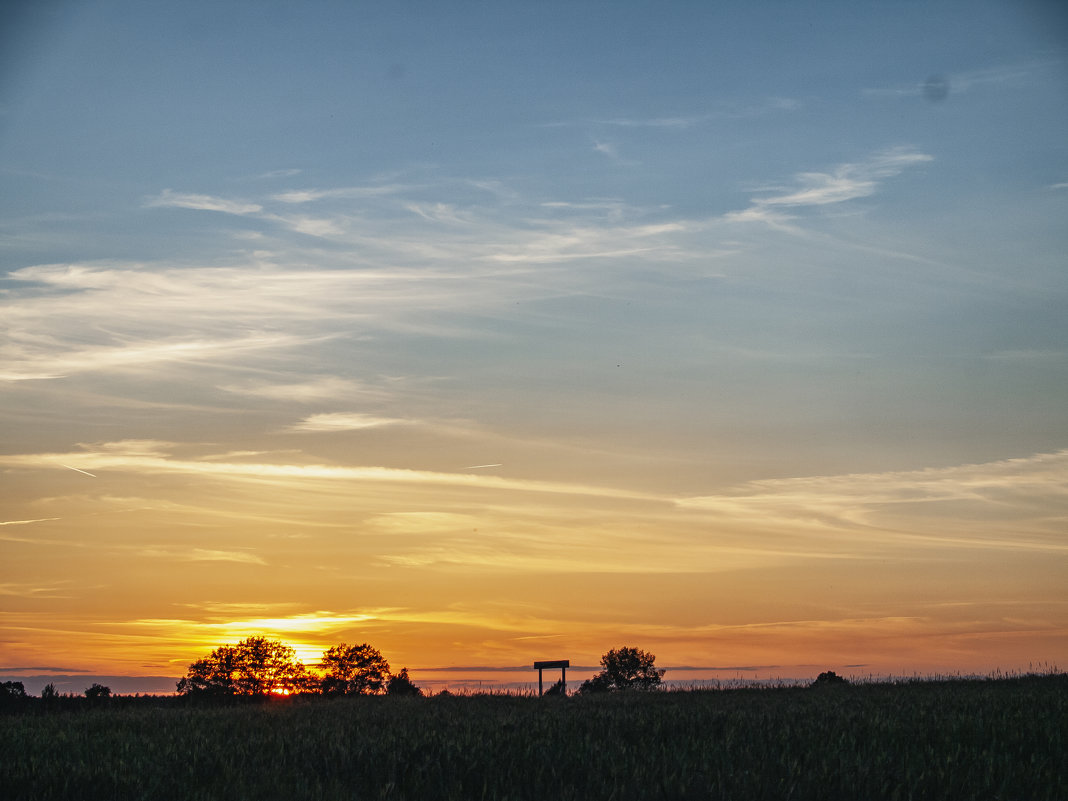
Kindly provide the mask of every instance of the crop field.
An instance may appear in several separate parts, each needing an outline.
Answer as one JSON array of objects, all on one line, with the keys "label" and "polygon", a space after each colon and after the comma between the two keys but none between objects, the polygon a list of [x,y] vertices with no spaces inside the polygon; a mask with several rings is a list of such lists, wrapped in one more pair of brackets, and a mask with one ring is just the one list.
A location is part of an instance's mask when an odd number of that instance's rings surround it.
[{"label": "crop field", "polygon": [[1068,675],[821,687],[629,693],[563,698],[482,695],[421,698],[376,697],[304,700],[208,707],[180,703],[180,699],[112,699],[107,703],[30,708],[0,715],[0,798],[15,799],[454,799],[906,799],[1068,799]]}]

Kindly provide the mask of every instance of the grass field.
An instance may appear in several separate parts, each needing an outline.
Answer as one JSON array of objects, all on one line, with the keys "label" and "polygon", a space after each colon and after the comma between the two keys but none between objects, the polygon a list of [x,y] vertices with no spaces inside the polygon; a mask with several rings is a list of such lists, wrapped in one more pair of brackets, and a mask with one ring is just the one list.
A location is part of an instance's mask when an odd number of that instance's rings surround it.
[{"label": "grass field", "polygon": [[656,799],[1068,799],[1068,675],[847,686],[621,694],[565,698],[490,696],[380,697],[276,702],[218,708],[197,707],[171,700],[115,699],[104,705],[35,706],[0,716],[0,798],[10,799],[312,799]]}]

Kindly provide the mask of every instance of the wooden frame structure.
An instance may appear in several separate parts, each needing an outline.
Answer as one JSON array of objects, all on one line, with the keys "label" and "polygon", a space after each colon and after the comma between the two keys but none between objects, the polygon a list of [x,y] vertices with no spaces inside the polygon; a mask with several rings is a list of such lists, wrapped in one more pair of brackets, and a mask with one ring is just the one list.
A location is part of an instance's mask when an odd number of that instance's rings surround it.
[{"label": "wooden frame structure", "polygon": [[539,698],[543,693],[543,669],[553,669],[557,668],[561,669],[561,683],[566,693],[566,670],[570,665],[569,660],[556,660],[554,661],[538,661],[534,662],[533,667],[538,670],[539,677],[538,680],[538,690]]}]

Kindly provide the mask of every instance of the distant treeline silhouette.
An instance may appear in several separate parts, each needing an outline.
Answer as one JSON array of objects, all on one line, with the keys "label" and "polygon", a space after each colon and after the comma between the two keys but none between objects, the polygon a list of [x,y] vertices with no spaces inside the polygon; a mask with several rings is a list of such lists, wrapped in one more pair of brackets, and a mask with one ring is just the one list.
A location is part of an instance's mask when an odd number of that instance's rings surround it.
[{"label": "distant treeline silhouette", "polygon": [[[234,645],[222,645],[189,665],[186,675],[176,683],[178,697],[206,701],[232,701],[290,697],[323,696],[327,697],[381,695],[400,696],[423,696],[423,691],[411,681],[406,667],[394,674],[382,653],[367,643],[352,645],[341,643],[325,650],[318,664],[312,669],[298,660],[294,649],[279,641],[253,635]],[[650,691],[660,688],[665,670],[656,667],[654,654],[632,647],[610,649],[600,659],[602,670],[581,684],[576,692],[581,695],[614,692]],[[61,695],[51,683],[42,688],[40,700],[47,705],[83,703],[101,704],[111,702],[114,696],[107,686],[95,683],[84,690],[84,696]],[[20,681],[0,682],[0,708],[10,709],[26,705],[31,699]],[[830,671],[819,674],[812,686],[822,687],[849,684],[847,680]],[[567,694],[562,680],[545,692],[550,696]]]}]

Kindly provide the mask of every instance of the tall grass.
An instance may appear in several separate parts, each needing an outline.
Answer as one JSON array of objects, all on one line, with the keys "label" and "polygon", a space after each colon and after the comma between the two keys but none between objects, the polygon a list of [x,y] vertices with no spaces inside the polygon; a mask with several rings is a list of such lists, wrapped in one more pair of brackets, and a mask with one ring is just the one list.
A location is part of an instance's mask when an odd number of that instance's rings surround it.
[{"label": "tall grass", "polygon": [[7,799],[420,799],[955,799],[1068,799],[1068,675],[986,681],[967,680],[811,688],[794,687],[611,695],[549,699],[495,695],[406,698],[374,697],[205,708],[151,702],[0,716],[0,796]]}]

